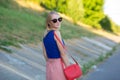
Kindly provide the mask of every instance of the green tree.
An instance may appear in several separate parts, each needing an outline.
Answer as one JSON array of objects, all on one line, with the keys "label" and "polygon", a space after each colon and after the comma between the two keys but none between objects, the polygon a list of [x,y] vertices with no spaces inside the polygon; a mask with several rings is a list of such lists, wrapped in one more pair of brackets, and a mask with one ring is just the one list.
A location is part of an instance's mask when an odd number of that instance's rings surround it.
[{"label": "green tree", "polygon": [[42,6],[48,9],[52,10],[56,10],[57,6],[56,7],[57,0],[43,0],[41,3]]},{"label": "green tree", "polygon": [[102,20],[105,16],[103,10],[104,0],[83,0],[84,12],[84,17],[83,22],[85,22],[85,23],[90,25],[98,29],[99,29],[101,28],[101,24],[100,26],[99,21],[101,21],[101,18]]},{"label": "green tree", "polygon": [[76,22],[80,20],[83,16],[84,12],[83,7],[82,0],[69,0],[68,2],[68,6],[67,13],[68,11],[67,15],[71,16],[74,20]]},{"label": "green tree", "polygon": [[82,0],[45,0],[41,3],[42,5],[43,6],[48,9],[53,10],[66,14],[68,16],[73,17],[71,18],[75,21],[73,22],[76,22],[82,18],[83,14],[83,7]]}]

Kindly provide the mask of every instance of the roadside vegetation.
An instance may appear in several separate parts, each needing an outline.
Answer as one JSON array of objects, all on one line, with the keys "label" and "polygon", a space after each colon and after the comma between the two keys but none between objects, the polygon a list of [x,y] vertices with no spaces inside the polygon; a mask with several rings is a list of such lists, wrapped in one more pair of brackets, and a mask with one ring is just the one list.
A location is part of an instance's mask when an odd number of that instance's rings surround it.
[{"label": "roadside vegetation", "polygon": [[[29,8],[27,8],[23,7],[13,0],[0,0],[0,49],[11,52],[4,46],[11,46],[9,45],[17,46],[19,47],[18,43],[36,43],[41,41],[42,39],[43,34],[45,29],[45,20],[48,12],[46,11],[39,11]],[[87,36],[92,37],[96,35],[90,31],[82,27],[77,25],[78,24],[73,24],[73,23],[65,19],[64,19],[62,24],[62,28],[61,29],[62,35],[64,39],[79,38],[82,36]]]}]

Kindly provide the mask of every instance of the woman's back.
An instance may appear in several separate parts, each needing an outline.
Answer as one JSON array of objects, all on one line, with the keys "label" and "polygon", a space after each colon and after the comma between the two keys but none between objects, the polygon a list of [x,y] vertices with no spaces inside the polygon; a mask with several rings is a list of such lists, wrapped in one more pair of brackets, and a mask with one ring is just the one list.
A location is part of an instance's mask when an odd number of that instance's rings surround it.
[{"label": "woman's back", "polygon": [[49,58],[60,58],[60,53],[56,42],[54,38],[54,30],[52,30],[48,32],[43,39],[43,41],[46,51],[48,59]]}]

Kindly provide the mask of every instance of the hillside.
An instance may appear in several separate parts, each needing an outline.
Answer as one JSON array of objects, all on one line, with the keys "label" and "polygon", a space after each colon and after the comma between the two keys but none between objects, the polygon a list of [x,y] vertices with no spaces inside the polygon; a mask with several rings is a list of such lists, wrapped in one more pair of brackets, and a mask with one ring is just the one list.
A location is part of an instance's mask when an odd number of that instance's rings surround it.
[{"label": "hillside", "polygon": [[[1,0],[0,3],[0,34],[0,45],[1,49],[3,44],[4,46],[13,45],[17,45],[15,44],[19,42],[21,43],[25,43],[38,42],[42,40],[42,36],[45,29],[45,22],[47,11],[41,11],[43,12],[30,8],[27,8],[22,6],[16,2],[12,0],[11,1],[5,0]],[[82,36],[92,36],[96,34],[94,34],[88,30],[83,28],[83,27],[73,24],[65,19],[63,21],[61,30],[63,38],[67,39],[74,38],[80,38]],[[29,3],[28,6],[29,7]],[[27,3],[26,4],[27,6]]]},{"label": "hillside", "polygon": [[[18,46],[18,43],[37,43],[41,41],[42,40],[42,36],[45,29],[45,22],[46,16],[48,12],[48,11],[40,7],[38,4],[31,2],[23,0],[22,1],[14,0],[1,0],[0,3],[0,48],[6,50],[5,46],[14,45],[14,46]],[[68,20],[67,20],[66,16],[61,15],[64,19],[62,25],[61,32],[64,39],[80,38],[84,36],[90,37],[94,37],[99,35],[95,33],[94,34],[93,30],[87,27],[84,27],[74,24]]]}]

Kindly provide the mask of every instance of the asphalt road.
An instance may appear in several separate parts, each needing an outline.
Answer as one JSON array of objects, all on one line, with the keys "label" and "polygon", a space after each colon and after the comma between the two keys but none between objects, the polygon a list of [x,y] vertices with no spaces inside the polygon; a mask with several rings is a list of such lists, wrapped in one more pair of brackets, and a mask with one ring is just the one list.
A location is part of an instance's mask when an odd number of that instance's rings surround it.
[{"label": "asphalt road", "polygon": [[117,49],[112,56],[107,59],[102,63],[98,65],[96,69],[90,72],[80,80],[120,80],[120,46],[118,46]]}]

